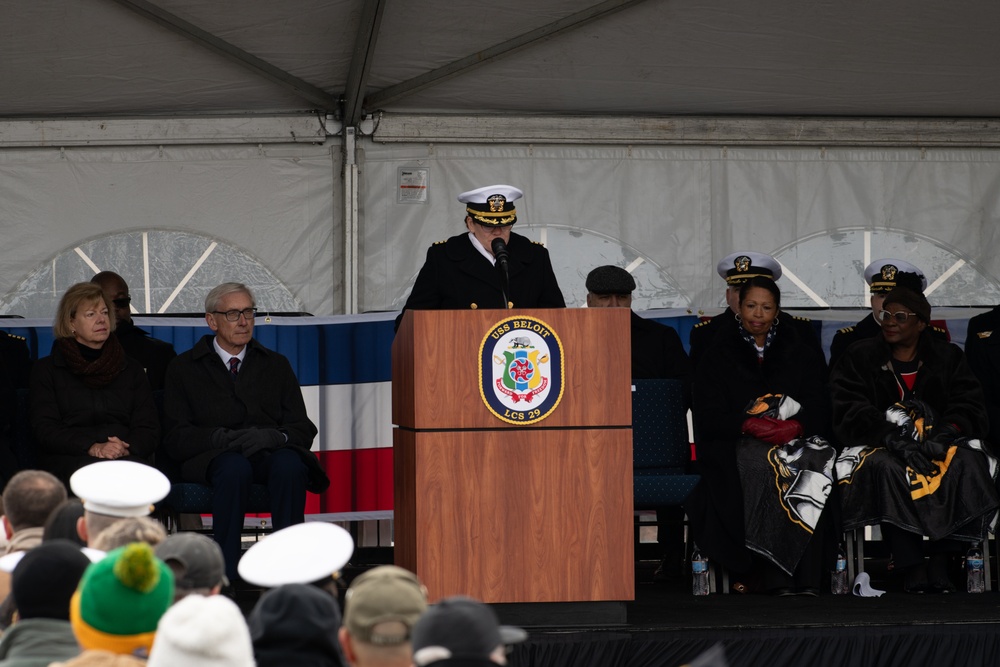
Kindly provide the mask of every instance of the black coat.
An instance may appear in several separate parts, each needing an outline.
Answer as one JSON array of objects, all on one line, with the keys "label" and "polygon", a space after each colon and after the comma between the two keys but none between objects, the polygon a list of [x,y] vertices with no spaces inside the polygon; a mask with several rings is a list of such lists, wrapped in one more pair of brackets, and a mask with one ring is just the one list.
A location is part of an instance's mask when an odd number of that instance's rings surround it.
[{"label": "black coat", "polygon": [[213,444],[212,434],[219,429],[241,429],[251,427],[278,429],[287,436],[286,446],[297,449],[310,469],[310,491],[319,486],[316,475],[325,476],[310,448],[318,430],[308,417],[300,387],[289,362],[284,356],[251,339],[236,381],[213,347],[214,335],[205,335],[189,350],[177,356],[168,368],[164,392],[165,434],[164,445],[170,458],[180,465],[181,477],[186,481],[206,484],[209,462],[228,448],[221,443]]},{"label": "black coat", "polygon": [[[732,310],[727,308],[724,312],[694,326],[689,335],[689,354],[692,364],[696,366],[702,353],[712,341],[721,329],[726,328],[735,322],[735,314]],[[792,315],[782,310],[779,317],[779,327],[788,326],[796,330],[800,341],[812,346],[822,353],[821,341],[813,322],[809,319]]]},{"label": "black coat", "polygon": [[690,362],[677,332],[671,327],[643,318],[632,311],[630,319],[632,365],[632,379],[681,379],[687,381],[690,375]]},{"label": "black coat", "polygon": [[[425,263],[419,272],[403,310],[410,309],[475,309],[480,308],[505,309],[499,268],[492,265],[473,245],[466,232],[435,244],[428,249]],[[552,268],[548,252],[543,246],[515,233],[511,233],[508,245],[509,257],[509,284],[508,299],[515,308],[565,308],[565,302]],[[397,318],[396,327],[401,319]]]},{"label": "black coat", "polygon": [[[895,375],[889,367],[891,349],[881,336],[854,343],[845,353],[831,373],[830,386],[834,432],[843,447],[879,445],[883,437],[895,428],[885,420],[885,410],[901,398]],[[918,358],[920,362],[913,391],[914,397],[923,401],[933,408],[938,423],[952,423],[958,426],[963,435],[972,438],[984,438],[988,431],[988,421],[981,386],[968,365],[962,351],[958,346],[935,339],[926,328],[919,339]]]},{"label": "black coat", "polygon": [[703,477],[685,504],[697,544],[705,554],[737,572],[744,572],[750,569],[750,553],[745,544],[742,486],[737,466],[737,446],[742,437],[742,425],[746,418],[745,410],[752,400],[767,393],[780,393],[790,396],[801,404],[801,412],[793,418],[802,424],[805,434],[827,436],[829,431],[829,401],[826,389],[827,371],[824,357],[814,344],[802,342],[795,327],[781,328],[785,321],[781,313],[778,331],[761,364],[757,358],[756,350],[740,336],[737,321],[729,317],[719,328],[716,335],[706,347],[694,373],[692,407],[698,471]]},{"label": "black coat", "polygon": [[50,356],[38,360],[32,368],[29,393],[29,418],[34,441],[40,453],[40,466],[66,481],[76,469],[100,460],[89,455],[88,451],[92,444],[104,442],[111,436],[116,436],[129,444],[129,459],[150,463],[159,443],[160,433],[157,410],[144,370],[133,360],[123,355],[120,372],[111,383],[102,388],[90,388],[77,376],[72,373],[62,352],[56,343]]},{"label": "black coat", "polygon": [[31,362],[29,350],[25,338],[0,331],[0,485],[5,485],[7,480],[18,471],[19,465],[14,452],[17,435],[18,404],[17,391],[28,387]]},{"label": "black coat", "polygon": [[969,366],[980,382],[984,393],[985,406],[989,417],[989,438],[992,443],[1000,443],[1000,305],[990,311],[971,318],[968,324],[965,351]]},{"label": "black coat", "polygon": [[[829,365],[832,370],[838,360],[849,346],[858,341],[868,339],[879,335],[882,331],[881,327],[875,319],[873,314],[869,313],[866,317],[855,325],[839,329],[835,334],[831,343]],[[940,327],[930,327],[933,337],[948,343],[948,332]]]},{"label": "black coat", "polygon": [[155,391],[163,390],[167,365],[177,355],[171,344],[151,337],[148,333],[130,322],[119,322],[114,333],[118,338],[127,356],[133,358],[144,368],[150,383],[151,388]]}]

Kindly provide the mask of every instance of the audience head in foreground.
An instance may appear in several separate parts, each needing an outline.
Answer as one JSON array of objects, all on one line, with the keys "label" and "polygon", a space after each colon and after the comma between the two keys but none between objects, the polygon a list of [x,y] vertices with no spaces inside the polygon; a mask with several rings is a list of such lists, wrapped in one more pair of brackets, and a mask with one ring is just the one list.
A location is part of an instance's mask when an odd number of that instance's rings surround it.
[{"label": "audience head in foreground", "polygon": [[339,630],[339,640],[347,661],[359,667],[409,667],[411,663],[411,637],[414,626],[427,607],[427,591],[414,574],[400,567],[388,565],[374,568],[355,578],[345,596],[344,626]]},{"label": "audience head in foreground", "polygon": [[191,532],[183,532],[170,535],[156,547],[155,554],[169,566],[175,575],[175,599],[179,600],[193,594],[208,596],[217,595],[229,582],[225,575],[225,563],[221,549],[216,542],[207,536]]},{"label": "audience head in foreground", "polygon": [[145,543],[135,543],[110,552],[101,560],[88,568],[70,604],[70,619],[79,644],[86,651],[106,651],[114,654],[145,657],[151,648],[159,620],[173,602],[174,584],[173,575],[169,568],[155,557],[151,546]]},{"label": "audience head in foreground", "polygon": [[463,596],[455,596],[442,600],[427,609],[414,628],[412,642],[414,667],[426,667],[433,665],[440,667],[488,667],[492,664],[506,665],[506,646],[524,641],[528,634],[521,628],[500,625],[495,612],[482,602]]},{"label": "audience head in foreground", "polygon": [[312,667],[341,667],[344,663],[337,640],[337,634],[342,620],[336,601],[332,596],[316,587],[305,584],[288,584],[265,592],[249,615],[248,619],[257,667],[285,667],[289,665],[308,665]]},{"label": "audience head in foreground", "polygon": [[254,667],[253,649],[248,628],[239,607],[231,600],[223,596],[206,597],[199,595],[190,595],[172,606],[161,618],[150,657],[147,663],[148,667]]}]

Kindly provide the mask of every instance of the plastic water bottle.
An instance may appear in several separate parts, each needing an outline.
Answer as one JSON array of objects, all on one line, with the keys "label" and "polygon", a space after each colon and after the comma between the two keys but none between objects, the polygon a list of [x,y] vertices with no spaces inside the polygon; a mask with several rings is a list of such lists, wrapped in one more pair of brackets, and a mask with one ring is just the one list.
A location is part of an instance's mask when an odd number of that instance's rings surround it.
[{"label": "plastic water bottle", "polygon": [[985,591],[984,570],[984,561],[982,552],[978,546],[974,546],[967,552],[966,559],[967,583],[967,589],[969,593],[981,593]]},{"label": "plastic water bottle", "polygon": [[709,560],[701,555],[696,544],[693,551],[691,563],[692,575],[692,591],[695,596],[705,596],[709,594]]},{"label": "plastic water bottle", "polygon": [[847,558],[843,544],[839,544],[834,569],[831,573],[831,593],[835,595],[843,595],[848,593],[848,583]]}]

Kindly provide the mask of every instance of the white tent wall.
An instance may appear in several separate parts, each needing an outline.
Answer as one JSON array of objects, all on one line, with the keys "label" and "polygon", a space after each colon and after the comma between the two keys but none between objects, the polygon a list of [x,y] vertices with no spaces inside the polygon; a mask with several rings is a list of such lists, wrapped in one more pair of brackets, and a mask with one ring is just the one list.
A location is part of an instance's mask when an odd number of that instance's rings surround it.
[{"label": "white tent wall", "polygon": [[[4,288],[3,303],[10,304],[19,290],[34,289],[25,282],[32,271],[85,242],[137,230],[185,232],[205,237],[200,248],[177,244],[158,247],[156,256],[149,258],[150,271],[171,274],[169,283],[160,282],[151,307],[155,313],[213,240],[220,243],[213,271],[207,262],[186,282],[187,299],[176,299],[167,312],[190,311],[217,282],[246,279],[232,263],[228,271],[224,254],[230,247],[253,258],[294,296],[296,308],[321,315],[341,312],[340,286],[343,249],[339,209],[341,148],[337,140],[324,144],[281,144],[236,146],[92,147],[13,149],[0,151],[0,221],[7,250],[0,259],[0,283]],[[142,291],[142,256],[108,251],[119,265],[99,265],[129,276],[133,295]],[[51,291],[60,293],[67,285],[48,285]],[[77,280],[87,280],[93,274],[82,270]],[[42,317],[53,313],[14,312]]]},{"label": "white tent wall", "polygon": [[[797,148],[455,144],[366,144],[362,163],[364,264],[361,310],[399,309],[431,243],[463,231],[463,208],[454,198],[459,192],[490,183],[511,183],[527,193],[518,206],[518,232],[547,244],[568,304],[582,305],[584,276],[595,265],[614,262],[640,270],[637,308],[711,309],[722,305],[723,284],[715,273],[716,262],[737,248],[774,253],[798,281],[783,280],[784,304],[801,307],[861,307],[868,300],[860,274],[866,260],[892,255],[921,265],[932,283],[943,277],[930,296],[934,305],[990,305],[1000,300],[1000,259],[997,255],[1000,179],[1000,151],[991,149],[849,148]],[[428,196],[426,204],[397,203],[397,172],[400,167],[428,169]]]}]

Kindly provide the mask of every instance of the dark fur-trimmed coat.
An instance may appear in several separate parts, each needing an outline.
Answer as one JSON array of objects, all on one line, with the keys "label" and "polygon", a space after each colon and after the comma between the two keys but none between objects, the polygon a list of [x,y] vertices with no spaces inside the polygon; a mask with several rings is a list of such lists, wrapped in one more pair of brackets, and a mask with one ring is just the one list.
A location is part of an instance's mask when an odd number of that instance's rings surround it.
[{"label": "dark fur-trimmed coat", "polygon": [[827,436],[829,431],[829,400],[826,388],[827,374],[825,359],[815,344],[801,340],[795,327],[782,328],[781,323],[762,363],[758,362],[756,350],[740,336],[736,319],[728,318],[706,347],[697,363],[693,387],[693,411],[698,471],[703,477],[685,504],[692,526],[696,542],[705,554],[737,572],[746,572],[750,566],[750,552],[745,546],[743,499],[736,454],[738,444],[742,437],[742,424],[746,418],[745,409],[752,400],[767,393],[781,393],[792,397],[802,405],[801,413],[794,418],[802,423],[805,434]]},{"label": "dark fur-trimmed coat", "polygon": [[[881,335],[856,343],[847,349],[831,372],[830,384],[834,433],[841,446],[877,446],[894,427],[886,421],[885,410],[901,398],[895,375],[889,366],[891,351]],[[919,339],[918,358],[920,362],[914,387],[914,397],[930,405],[935,412],[937,423],[951,423],[957,425],[962,435],[971,438],[985,438],[988,433],[988,420],[981,386],[966,362],[965,355],[958,346],[937,339],[926,329]]]}]

